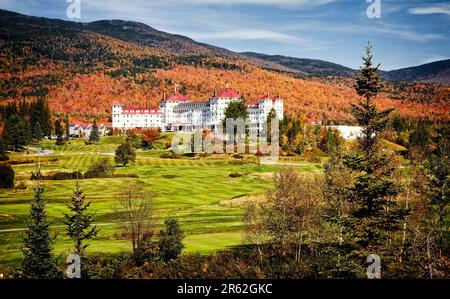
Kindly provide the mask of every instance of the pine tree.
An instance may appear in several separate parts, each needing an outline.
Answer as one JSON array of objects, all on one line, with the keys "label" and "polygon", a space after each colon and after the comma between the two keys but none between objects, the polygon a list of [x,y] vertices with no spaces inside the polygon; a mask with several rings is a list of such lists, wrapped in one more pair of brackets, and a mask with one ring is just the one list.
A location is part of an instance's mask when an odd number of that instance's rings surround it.
[{"label": "pine tree", "polygon": [[56,141],[56,145],[60,146],[64,145],[63,131],[60,120],[58,118],[55,122],[55,129]]},{"label": "pine tree", "polygon": [[65,137],[66,141],[70,140],[70,125],[68,113],[66,113],[65,120]]},{"label": "pine tree", "polygon": [[344,165],[350,169],[356,176],[354,183],[348,190],[348,199],[352,207],[345,224],[345,229],[350,238],[346,240],[353,244],[353,253],[363,262],[369,254],[374,253],[384,257],[385,262],[391,254],[386,247],[387,241],[393,232],[399,229],[399,225],[404,216],[405,211],[397,208],[396,197],[401,191],[400,185],[393,181],[392,176],[395,166],[392,162],[389,155],[380,148],[379,137],[388,124],[389,116],[393,109],[378,111],[373,99],[381,89],[380,79],[378,73],[378,66],[372,66],[372,47],[370,43],[366,50],[366,55],[363,59],[364,64],[357,79],[355,88],[359,96],[363,98],[358,105],[353,105],[353,114],[362,129],[362,135],[358,140],[358,150],[350,154],[344,156]]},{"label": "pine tree", "polygon": [[434,213],[435,217],[435,238],[438,251],[438,256],[441,257],[444,249],[444,234],[448,229],[448,216],[450,212],[449,206],[450,202],[450,168],[449,164],[450,158],[450,131],[448,125],[445,127],[439,127],[436,131],[434,139],[435,147],[429,154],[425,163],[425,168],[428,178],[428,182],[430,202],[430,206]]},{"label": "pine tree", "polygon": [[32,136],[35,141],[39,142],[43,139],[43,135],[40,123],[38,122],[37,122],[33,125],[32,132]]},{"label": "pine tree", "polygon": [[92,128],[90,134],[89,139],[89,143],[96,143],[100,141],[99,133],[97,123],[96,125],[96,120],[94,120]]},{"label": "pine tree", "polygon": [[7,149],[3,141],[3,138],[0,137],[0,161],[6,161],[10,158],[9,157],[7,153]]},{"label": "pine tree", "polygon": [[246,107],[244,100],[240,100],[238,101],[234,101],[230,103],[224,113],[225,118],[224,116],[223,124],[224,128],[226,125],[226,119],[237,119],[241,118],[245,121],[248,117],[249,114]]},{"label": "pine tree", "polygon": [[275,109],[272,108],[267,117],[266,123],[267,129],[267,134],[266,134],[268,142],[271,142],[272,128],[272,120],[277,118],[277,115]]},{"label": "pine tree", "polygon": [[24,257],[22,264],[23,275],[27,278],[36,279],[48,279],[55,278],[57,274],[56,264],[52,252],[53,248],[52,245],[53,241],[50,235],[50,224],[47,219],[46,207],[46,203],[43,197],[44,189],[40,184],[34,188],[35,196],[30,208],[31,222],[28,224],[24,239],[24,244],[22,250]]},{"label": "pine tree", "polygon": [[29,129],[22,119],[18,114],[9,115],[4,125],[3,134],[3,140],[6,146],[16,151],[17,151],[25,146],[30,142],[29,137],[27,132]]},{"label": "pine tree", "polygon": [[158,243],[159,253],[162,259],[167,262],[171,260],[176,259],[181,253],[184,247],[183,243],[184,235],[176,219],[169,218],[164,221],[164,228],[160,231],[158,239]]},{"label": "pine tree", "polygon": [[65,213],[64,216],[63,222],[67,227],[67,234],[75,243],[75,253],[81,257],[85,255],[85,250],[90,244],[83,244],[84,240],[89,240],[97,235],[98,231],[97,226],[92,226],[94,214],[88,212],[91,202],[86,202],[84,191],[80,187],[78,180],[76,183],[74,192],[71,198],[71,202],[67,206],[71,213]]}]

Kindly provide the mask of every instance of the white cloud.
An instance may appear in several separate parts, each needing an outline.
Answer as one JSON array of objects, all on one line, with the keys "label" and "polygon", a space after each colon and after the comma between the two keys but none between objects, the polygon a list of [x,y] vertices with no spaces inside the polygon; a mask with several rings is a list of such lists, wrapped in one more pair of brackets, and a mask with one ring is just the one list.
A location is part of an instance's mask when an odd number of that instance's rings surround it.
[{"label": "white cloud", "polygon": [[445,14],[449,16],[450,16],[450,4],[440,4],[442,5],[437,4],[437,5],[428,6],[424,7],[417,7],[411,8],[408,10],[410,14],[419,15],[439,14]]},{"label": "white cloud", "polygon": [[294,43],[303,42],[300,38],[293,36],[281,33],[271,31],[263,30],[247,30],[242,30],[219,31],[211,32],[206,32],[190,33],[190,37],[200,40],[226,39],[243,40],[270,40],[290,43]]},{"label": "white cloud", "polygon": [[411,30],[407,28],[398,28],[380,27],[378,28],[376,27],[371,29],[376,32],[377,32],[391,35],[399,37],[403,39],[420,42],[425,42],[435,40],[441,40],[445,38],[441,35],[432,33],[421,33]]},{"label": "white cloud", "polygon": [[170,2],[176,2],[188,4],[197,4],[220,5],[240,5],[244,4],[259,5],[285,6],[318,6],[328,4],[337,0],[174,0]]}]

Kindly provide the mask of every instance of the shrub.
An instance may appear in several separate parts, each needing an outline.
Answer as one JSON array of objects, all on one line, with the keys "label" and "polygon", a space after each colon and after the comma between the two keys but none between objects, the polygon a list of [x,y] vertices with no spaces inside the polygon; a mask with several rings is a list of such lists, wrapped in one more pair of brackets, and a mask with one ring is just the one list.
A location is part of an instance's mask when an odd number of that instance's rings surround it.
[{"label": "shrub", "polygon": [[15,174],[13,168],[8,164],[0,164],[0,189],[3,188],[14,188],[14,180]]},{"label": "shrub", "polygon": [[167,153],[162,153],[160,156],[160,158],[167,159],[180,159],[181,157],[181,155],[171,152],[165,152]]},{"label": "shrub", "polygon": [[30,179],[33,180],[38,180],[39,178],[42,180],[68,180],[83,179],[84,177],[83,173],[79,171],[58,171],[50,173],[46,172],[44,175],[42,172],[33,172]]},{"label": "shrub", "polygon": [[93,163],[90,167],[88,171],[84,174],[84,178],[104,178],[113,177],[114,175],[114,167],[108,158],[101,158],[101,159]]},{"label": "shrub", "polygon": [[239,173],[231,173],[229,176],[229,177],[234,178],[242,177],[243,175]]},{"label": "shrub", "polygon": [[121,164],[125,167],[129,162],[133,161],[134,162],[136,158],[135,150],[134,149],[132,144],[128,142],[127,142],[120,144],[115,153],[115,161],[117,164]]},{"label": "shrub", "polygon": [[140,177],[136,174],[132,173],[128,173],[124,174],[114,174],[113,177],[116,178],[138,178]]},{"label": "shrub", "polygon": [[82,179],[84,178],[83,174],[79,171],[67,172],[59,171],[54,174],[51,177],[52,180],[69,180],[78,179]]},{"label": "shrub", "polygon": [[16,187],[16,190],[26,190],[28,189],[24,181],[20,181]]}]

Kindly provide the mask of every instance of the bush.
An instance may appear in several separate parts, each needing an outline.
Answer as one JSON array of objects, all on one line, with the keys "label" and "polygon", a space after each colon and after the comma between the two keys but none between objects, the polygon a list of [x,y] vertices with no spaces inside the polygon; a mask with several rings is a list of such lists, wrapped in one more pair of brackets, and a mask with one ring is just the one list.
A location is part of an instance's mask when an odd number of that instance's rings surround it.
[{"label": "bush", "polygon": [[46,172],[44,175],[42,172],[33,172],[30,179],[33,180],[37,180],[41,179],[42,180],[70,180],[83,179],[84,177],[83,173],[79,171],[58,171],[50,173]]},{"label": "bush", "polygon": [[108,158],[101,158],[101,159],[93,163],[90,167],[88,171],[84,173],[84,178],[106,178],[113,177],[115,169],[111,162]]},{"label": "bush", "polygon": [[51,179],[54,180],[66,180],[83,179],[84,177],[83,175],[80,171],[66,172],[59,171],[52,175]]},{"label": "bush", "polygon": [[116,178],[138,178],[140,177],[136,174],[132,173],[128,173],[124,174],[114,174],[113,177]]},{"label": "bush", "polygon": [[229,177],[234,178],[242,177],[243,175],[239,173],[231,173],[229,176]]},{"label": "bush", "polygon": [[26,190],[28,189],[24,181],[20,181],[16,187],[16,190]]},{"label": "bush", "polygon": [[136,154],[134,148],[132,144],[128,142],[126,142],[119,145],[119,146],[116,150],[114,159],[116,164],[121,164],[125,166],[130,162],[134,162],[136,158]]},{"label": "bush", "polygon": [[160,156],[160,158],[167,159],[180,159],[181,157],[181,155],[171,152],[165,152],[167,153],[162,153]]},{"label": "bush", "polygon": [[0,189],[3,188],[14,188],[14,180],[15,174],[13,168],[8,164],[0,164]]}]

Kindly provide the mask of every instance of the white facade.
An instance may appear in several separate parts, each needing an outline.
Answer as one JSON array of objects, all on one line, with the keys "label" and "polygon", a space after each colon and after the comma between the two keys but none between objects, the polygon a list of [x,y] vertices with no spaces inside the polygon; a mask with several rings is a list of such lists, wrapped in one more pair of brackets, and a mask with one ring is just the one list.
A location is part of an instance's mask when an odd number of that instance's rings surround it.
[{"label": "white facade", "polygon": [[328,128],[330,128],[334,130],[338,130],[341,136],[345,139],[352,140],[357,139],[357,138],[362,136],[362,127],[358,126],[347,126],[343,125],[341,126],[328,126]]},{"label": "white facade", "polygon": [[[231,102],[240,100],[242,95],[228,88],[217,95],[215,95],[205,102],[192,102],[187,100],[186,97],[179,93],[175,93],[168,98],[164,98],[160,103],[158,108],[151,109],[147,108],[130,108],[123,105],[114,105],[112,111],[112,127],[125,130],[136,128],[160,128],[163,132],[172,131],[180,131],[191,132],[198,129],[209,129],[214,130],[221,126],[225,116],[225,112],[228,106]],[[272,98],[266,96],[247,105],[249,116],[250,125],[252,129],[258,129],[258,131],[262,131],[270,111],[274,109],[278,118],[281,119],[284,117],[284,106],[283,101],[280,97]]]}]

